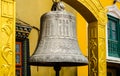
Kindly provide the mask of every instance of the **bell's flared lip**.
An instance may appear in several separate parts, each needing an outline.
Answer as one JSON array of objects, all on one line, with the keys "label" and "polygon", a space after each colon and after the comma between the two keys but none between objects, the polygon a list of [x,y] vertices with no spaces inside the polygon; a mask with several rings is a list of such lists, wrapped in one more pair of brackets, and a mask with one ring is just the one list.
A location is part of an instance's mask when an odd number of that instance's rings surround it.
[{"label": "bell's flared lip", "polygon": [[29,65],[38,66],[57,66],[55,65],[67,67],[72,66],[83,66],[88,65],[88,62],[81,62],[83,63],[77,62],[29,62]]}]

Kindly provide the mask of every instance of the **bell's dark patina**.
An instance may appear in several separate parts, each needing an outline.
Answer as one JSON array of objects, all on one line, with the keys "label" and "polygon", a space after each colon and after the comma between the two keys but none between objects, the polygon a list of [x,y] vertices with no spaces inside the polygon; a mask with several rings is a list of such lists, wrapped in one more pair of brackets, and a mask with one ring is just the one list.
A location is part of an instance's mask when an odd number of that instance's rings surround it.
[{"label": "bell's dark patina", "polygon": [[66,12],[64,9],[64,4],[63,6],[62,2],[54,2],[54,3],[50,12],[44,14],[41,18],[41,29],[39,45],[34,53],[30,58],[30,63],[33,65],[39,66],[37,65],[44,66],[57,66],[55,65],[62,66],[79,66],[88,64],[88,62],[87,58],[83,56],[78,45],[77,39],[76,36],[76,20],[75,16],[70,13]]}]

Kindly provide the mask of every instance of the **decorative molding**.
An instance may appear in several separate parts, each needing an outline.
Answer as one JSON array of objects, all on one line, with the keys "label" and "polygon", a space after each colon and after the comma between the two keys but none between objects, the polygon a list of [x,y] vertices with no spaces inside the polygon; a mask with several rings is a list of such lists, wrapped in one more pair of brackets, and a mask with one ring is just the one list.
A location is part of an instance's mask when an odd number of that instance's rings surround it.
[{"label": "decorative molding", "polygon": [[94,53],[96,52],[93,50],[96,50],[98,45],[97,46],[97,41],[96,43],[95,39],[91,39],[89,43],[89,52],[90,50],[89,55],[89,71],[91,71],[91,76],[97,76],[97,71],[98,73],[97,68],[98,64],[97,66],[98,61],[97,63],[98,60],[96,55],[98,55]]},{"label": "decorative molding", "polygon": [[5,21],[1,28],[1,31],[6,33],[6,35],[10,37],[10,36],[12,33],[12,26],[13,22],[12,24],[13,20],[14,19],[6,18],[1,18]]},{"label": "decorative molding", "polygon": [[[93,15],[94,13],[94,17],[95,15],[98,20],[99,18],[99,14],[97,13],[100,13],[102,11],[106,12],[104,8],[101,4],[99,0],[80,0],[78,1],[85,5],[89,10],[90,8],[90,10],[92,13]],[[94,6],[94,7],[93,8],[93,6]],[[103,13],[103,15],[104,15],[104,14]],[[103,19],[103,18],[102,17],[102,19]]]},{"label": "decorative molding", "polygon": [[29,35],[30,32],[32,28],[29,24],[25,23],[23,23],[23,21],[17,19],[16,24],[16,38],[19,39],[26,39]]},{"label": "decorative molding", "polygon": [[110,6],[107,7],[108,11],[108,13],[106,14],[108,14],[115,17],[120,19],[120,11],[116,5],[115,3],[114,5]]},{"label": "decorative molding", "polygon": [[89,46],[88,45],[89,53],[89,64],[90,62],[89,67],[89,72],[90,76],[105,76],[106,74],[106,68],[105,70],[106,64],[106,34],[105,29],[106,25],[105,27],[107,20],[107,16],[105,16],[105,11],[102,11],[98,13],[99,17],[98,18],[98,22],[94,22],[89,24],[88,28],[89,30],[89,34],[88,32],[89,36],[88,40]]},{"label": "decorative molding", "polygon": [[1,12],[1,16],[12,18],[13,18],[14,14],[14,2],[13,1],[3,0],[1,2],[1,7],[2,5],[1,9],[2,8]]},{"label": "decorative molding", "polygon": [[98,71],[97,68],[98,70],[98,65],[96,64],[100,63],[98,61],[98,56],[97,52],[98,52],[97,48],[98,46],[97,39],[98,37],[97,32],[97,28],[95,26],[91,26],[95,24],[91,24],[90,26],[89,24],[89,31],[88,35],[89,33],[88,44],[88,48],[89,52],[88,50],[89,54],[88,52],[89,56],[88,54],[89,62],[89,74],[92,76],[97,76],[98,74],[97,75]]},{"label": "decorative molding", "polygon": [[104,38],[105,40],[106,33],[105,26],[99,24],[98,27],[99,25],[98,31],[99,29],[99,36],[100,38]]},{"label": "decorative molding", "polygon": [[14,61],[13,56],[14,58],[14,51],[13,53],[14,47],[12,43],[14,42],[13,39],[14,41],[13,35],[14,37],[13,26],[14,28],[13,23],[14,20],[9,18],[1,17],[1,24],[2,22],[1,26],[3,27],[0,28],[1,32],[0,31],[2,42],[0,43],[4,45],[0,46],[1,47],[0,50],[1,48],[0,54],[1,52],[1,57],[3,61],[1,62],[5,62],[4,63],[0,65],[1,68],[0,73],[1,71],[0,75],[11,76],[13,75],[11,74],[15,71],[13,71],[14,65],[15,64]]},{"label": "decorative molding", "polygon": [[105,38],[106,40],[105,28],[107,21],[107,13],[106,9],[103,8],[99,1],[95,1],[85,0],[87,1],[86,4],[87,2],[86,6],[88,6],[88,7],[92,12],[95,16],[97,18],[98,22],[94,23],[90,23],[88,27],[89,27],[89,37],[88,41],[89,45],[88,47],[89,51],[89,64],[90,62],[89,67],[89,75],[92,76],[106,76],[106,42]]},{"label": "decorative molding", "polygon": [[14,26],[15,18],[15,14],[14,16],[15,12],[14,14],[15,9],[14,8],[15,4],[13,0],[0,0],[0,7],[1,5],[0,10],[1,14],[0,15],[0,26],[1,24],[0,29],[0,36],[1,34],[0,41],[0,76],[15,76],[15,65],[14,67],[15,63],[15,29],[14,31],[15,25]]},{"label": "decorative molding", "polygon": [[92,76],[99,76],[97,75],[101,76],[106,75],[106,68],[105,70],[106,62],[106,54],[105,56],[106,52],[106,48],[105,45],[106,47],[106,42],[105,37],[106,39],[105,34],[105,26],[102,25],[94,26],[96,24],[92,24],[90,25],[89,26],[89,37],[88,41],[89,45],[88,48],[89,46],[88,50],[89,48],[89,72],[91,75]]},{"label": "decorative molding", "polygon": [[120,64],[120,58],[110,57],[108,57],[107,60],[107,62],[116,63]]},{"label": "decorative molding", "polygon": [[106,30],[104,29],[106,25],[107,23],[107,11],[105,10],[99,10],[101,11],[97,14],[99,15],[98,18],[98,25],[103,26],[104,26],[104,28],[102,29]]},{"label": "decorative molding", "polygon": [[[102,66],[106,66],[106,54],[105,56],[106,52],[105,49],[106,51],[105,45],[106,47],[105,42],[106,42],[105,38],[100,37],[98,41],[99,45],[99,49],[98,47],[99,51],[99,54],[98,52],[99,59],[98,60],[99,62],[98,67],[99,65],[100,76],[101,76],[106,74],[106,70],[105,67]],[[104,37],[104,36],[103,35],[103,37]]]}]

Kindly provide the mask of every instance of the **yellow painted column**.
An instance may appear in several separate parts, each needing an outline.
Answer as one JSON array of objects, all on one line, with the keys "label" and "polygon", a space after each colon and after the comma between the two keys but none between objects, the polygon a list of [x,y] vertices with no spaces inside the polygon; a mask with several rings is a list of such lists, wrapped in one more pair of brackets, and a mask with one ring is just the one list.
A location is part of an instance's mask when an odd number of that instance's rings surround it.
[{"label": "yellow painted column", "polygon": [[15,4],[14,0],[0,0],[0,76],[15,76]]},{"label": "yellow painted column", "polygon": [[106,62],[106,29],[107,15],[105,10],[104,9],[100,9],[102,10],[99,10],[98,17],[97,16],[98,21],[89,23],[88,30],[88,48],[89,54],[88,52],[89,56],[88,54],[89,60],[89,76],[104,76],[108,75],[105,73],[107,72],[106,69],[107,69]]}]

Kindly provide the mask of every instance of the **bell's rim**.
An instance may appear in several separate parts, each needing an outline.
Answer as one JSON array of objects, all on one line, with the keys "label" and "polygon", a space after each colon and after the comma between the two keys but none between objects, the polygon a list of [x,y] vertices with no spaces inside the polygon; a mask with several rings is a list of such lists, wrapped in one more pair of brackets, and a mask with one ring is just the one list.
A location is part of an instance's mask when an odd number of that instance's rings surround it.
[{"label": "bell's rim", "polygon": [[29,65],[38,66],[51,66],[49,67],[53,66],[57,66],[55,65],[67,67],[72,66],[83,66],[88,65],[88,62],[80,62],[82,63],[78,62],[29,62]]}]

